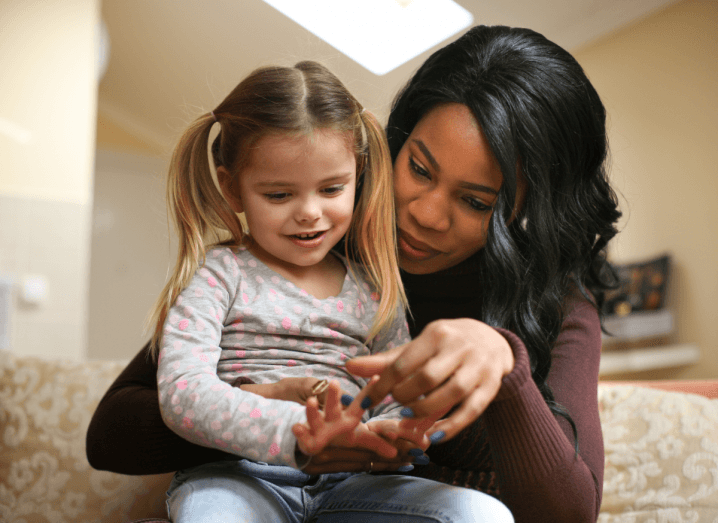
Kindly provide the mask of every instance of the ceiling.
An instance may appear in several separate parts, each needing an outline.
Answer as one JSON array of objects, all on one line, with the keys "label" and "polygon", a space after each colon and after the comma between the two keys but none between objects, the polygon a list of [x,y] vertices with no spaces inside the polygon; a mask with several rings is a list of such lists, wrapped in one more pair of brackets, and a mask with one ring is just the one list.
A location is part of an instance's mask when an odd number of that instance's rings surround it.
[{"label": "ceiling", "polygon": [[[362,103],[384,120],[393,96],[428,55],[446,41],[383,76],[374,75],[260,0],[102,0],[102,16],[107,26],[110,43],[109,65],[100,83],[98,103],[101,114],[151,144],[164,149],[194,117],[213,108],[240,80],[256,67],[271,64],[291,65],[299,60],[311,59],[323,62],[341,79]],[[674,0],[454,0],[473,14],[475,24],[499,24],[532,28],[571,51],[676,1]],[[351,20],[336,20],[340,24],[350,24]]]}]

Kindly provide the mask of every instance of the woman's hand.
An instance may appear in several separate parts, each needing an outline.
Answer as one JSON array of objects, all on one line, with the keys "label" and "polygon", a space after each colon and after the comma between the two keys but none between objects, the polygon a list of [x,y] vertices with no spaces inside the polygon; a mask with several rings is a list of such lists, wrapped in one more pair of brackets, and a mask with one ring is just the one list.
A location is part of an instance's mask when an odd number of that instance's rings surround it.
[{"label": "woman's hand", "polygon": [[364,377],[380,374],[380,380],[372,386],[369,395],[374,407],[390,392],[396,401],[411,409],[414,413],[401,423],[408,427],[426,424],[427,420],[437,421],[455,406],[456,410],[447,418],[436,422],[429,431],[432,441],[448,440],[478,418],[495,397],[499,390],[502,378],[513,370],[514,356],[506,339],[494,329],[483,323],[472,319],[451,319],[432,322],[411,342],[379,354],[347,360],[346,367],[351,374]]},{"label": "woman's hand", "polygon": [[275,383],[261,384],[243,384],[238,387],[241,389],[262,396],[268,399],[275,399],[295,402],[305,406],[308,399],[312,397],[316,397],[321,408],[325,405],[328,386],[321,387],[327,381],[305,376],[304,378],[284,378]]}]

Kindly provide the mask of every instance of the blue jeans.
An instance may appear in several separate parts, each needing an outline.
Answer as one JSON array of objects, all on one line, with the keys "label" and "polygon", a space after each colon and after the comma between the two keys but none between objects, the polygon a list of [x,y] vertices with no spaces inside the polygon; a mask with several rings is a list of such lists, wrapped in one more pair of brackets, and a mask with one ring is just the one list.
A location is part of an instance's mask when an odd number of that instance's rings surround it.
[{"label": "blue jeans", "polygon": [[310,476],[290,467],[268,465],[247,460],[239,460],[207,464],[178,472],[169,486],[167,503],[170,519],[175,523],[271,523],[288,522],[340,523],[369,522],[373,523],[470,522],[514,523],[510,511],[497,499],[477,491],[449,485],[425,479],[399,475],[379,475],[344,473]]}]

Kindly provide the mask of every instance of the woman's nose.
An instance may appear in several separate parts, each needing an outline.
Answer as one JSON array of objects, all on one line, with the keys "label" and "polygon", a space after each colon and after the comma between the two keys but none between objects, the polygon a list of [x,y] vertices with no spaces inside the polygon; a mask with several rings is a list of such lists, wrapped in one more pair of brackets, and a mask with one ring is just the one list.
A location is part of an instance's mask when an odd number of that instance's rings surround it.
[{"label": "woman's nose", "polygon": [[432,190],[423,194],[409,203],[408,209],[411,215],[421,227],[434,230],[440,232],[447,232],[450,226],[450,203],[446,195],[437,190]]}]

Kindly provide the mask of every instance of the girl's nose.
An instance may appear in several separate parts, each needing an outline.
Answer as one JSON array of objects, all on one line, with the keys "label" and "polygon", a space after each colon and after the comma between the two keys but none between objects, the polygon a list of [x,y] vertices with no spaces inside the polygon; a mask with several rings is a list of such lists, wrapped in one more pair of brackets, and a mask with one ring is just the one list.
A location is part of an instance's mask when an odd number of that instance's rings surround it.
[{"label": "girl's nose", "polygon": [[424,193],[419,197],[410,202],[408,206],[409,213],[421,227],[441,232],[448,232],[450,225],[450,211],[451,203],[446,195],[435,189]]},{"label": "girl's nose", "polygon": [[321,207],[315,197],[309,197],[302,201],[297,211],[295,218],[299,223],[310,223],[314,222],[320,218],[322,214]]}]

